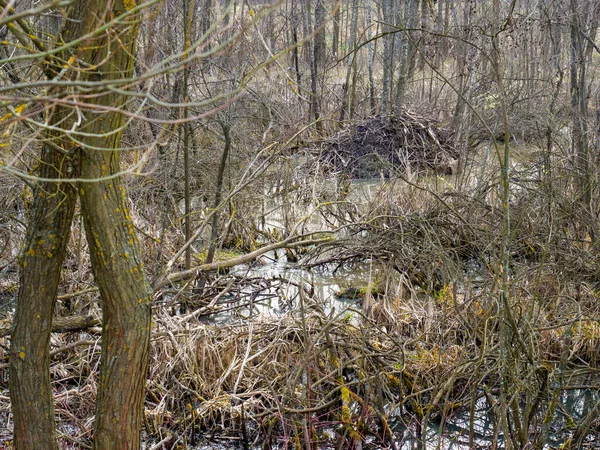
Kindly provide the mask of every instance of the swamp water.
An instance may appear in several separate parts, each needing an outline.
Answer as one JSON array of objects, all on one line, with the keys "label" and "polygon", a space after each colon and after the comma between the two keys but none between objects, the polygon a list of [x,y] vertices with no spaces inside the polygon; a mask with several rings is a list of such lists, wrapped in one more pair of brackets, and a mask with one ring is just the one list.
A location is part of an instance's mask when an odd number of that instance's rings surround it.
[{"label": "swamp water", "polygon": [[[266,254],[261,265],[241,266],[230,273],[236,276],[285,279],[291,281],[284,288],[284,295],[291,301],[298,302],[299,286],[312,286],[315,296],[327,316],[337,315],[356,323],[360,321],[357,312],[361,310],[360,300],[339,297],[337,293],[351,286],[357,287],[367,285],[377,274],[368,263],[349,269],[341,269],[335,272],[326,269],[317,271],[304,269],[293,263],[288,263],[284,253]],[[430,419],[425,433],[418,431],[422,428],[411,416],[400,411],[387,411],[397,450],[467,450],[492,448],[496,421],[486,400],[483,396],[476,403],[473,419],[473,446],[469,442],[471,430],[471,413],[469,408],[460,408],[450,413],[443,421],[434,417]],[[580,422],[600,399],[600,392],[590,389],[574,389],[560,392],[559,406],[549,429],[548,438],[544,449],[558,449],[574,431],[571,424]],[[288,311],[287,300],[282,301],[280,293],[254,305],[254,311],[245,310],[243,316],[259,315],[266,320],[275,319]],[[365,448],[374,449],[391,448],[379,437],[367,436],[364,441]],[[196,450],[232,450],[243,446],[228,444],[217,444],[213,443],[197,446]],[[228,312],[218,314],[211,318],[212,323],[230,323],[237,319]],[[333,449],[339,447],[322,439],[318,449]],[[598,434],[587,448],[600,448],[600,434]],[[271,446],[272,449],[294,448],[292,443]],[[501,433],[497,439],[498,449],[504,448],[503,437]],[[335,429],[325,429],[324,434],[335,436]],[[261,445],[250,448],[259,450]],[[540,427],[543,418],[537,420]]]},{"label": "swamp water", "polygon": [[[450,414],[444,422],[432,420],[428,423],[425,433],[419,433],[417,424],[413,422],[406,423],[402,418],[391,415],[390,420],[396,450],[480,450],[492,448],[494,443],[495,421],[484,398],[476,402],[473,425],[473,445],[470,444],[470,410],[460,409]],[[600,399],[600,393],[587,389],[577,389],[568,391],[563,391],[561,395],[559,411],[552,422],[544,450],[560,449],[573,431],[569,424],[573,420],[577,422],[584,418],[587,413]],[[218,439],[214,441],[206,442],[188,448],[192,450],[263,450],[262,444],[244,446],[240,443]],[[363,441],[363,449],[376,450],[391,449],[389,442],[385,443],[380,437],[368,436]],[[336,430],[325,428],[321,434],[318,450],[332,450],[341,448],[339,444],[327,442],[323,435],[335,436]],[[600,449],[600,432],[585,443],[585,449]],[[272,450],[294,449],[294,441],[273,444],[268,448]],[[505,449],[504,439],[501,433],[495,442],[498,450]]]},{"label": "swamp water", "polygon": [[[243,316],[258,315],[267,319],[275,319],[288,311],[291,302],[297,305],[300,289],[312,290],[312,296],[326,315],[343,317],[347,320],[359,321],[360,300],[340,297],[339,293],[349,288],[364,288],[377,278],[378,274],[368,260],[361,264],[336,270],[327,266],[317,270],[304,268],[298,264],[288,261],[283,251],[265,254],[259,263],[236,267],[229,273],[237,277],[276,279],[283,280],[279,292],[271,292],[268,297],[245,310]],[[459,408],[449,413],[443,421],[438,418],[431,418],[423,432],[420,425],[403,411],[387,411],[395,445],[398,450],[424,449],[455,450],[482,449],[491,448],[496,440],[497,448],[505,448],[502,433],[495,437],[496,421],[486,400],[483,396],[476,403],[473,415],[469,408]],[[581,421],[600,399],[599,391],[591,389],[573,389],[560,392],[557,411],[548,431],[548,438],[543,449],[558,449],[573,432],[572,424]],[[359,207],[368,202],[372,202],[386,184],[384,180],[352,180],[348,200]],[[427,188],[437,192],[453,187],[458,181],[454,176],[434,177],[426,180]],[[527,166],[529,155],[519,157],[516,167],[522,180],[528,179],[536,183],[537,165]],[[391,448],[381,438],[367,436],[363,442],[364,448],[377,449]],[[468,183],[475,185],[480,182],[486,169],[482,164],[473,168]],[[213,443],[197,446],[197,450],[245,448],[243,446],[228,444],[220,445]],[[266,220],[266,227],[283,228],[283,219],[274,213]],[[229,312],[216,315],[210,319],[214,323],[226,323],[236,319]],[[600,433],[586,443],[586,448],[600,448]],[[339,448],[339,444],[329,443],[322,439],[318,449]],[[293,448],[293,442],[271,445],[273,449]],[[313,219],[309,224],[310,228],[319,229],[325,224]],[[466,275],[474,281],[481,276],[476,269]],[[336,436],[336,429],[324,429],[325,435]],[[543,417],[539,417],[537,424],[541,428]],[[482,150],[484,159],[490,156]],[[268,207],[273,210],[273,203]]]}]

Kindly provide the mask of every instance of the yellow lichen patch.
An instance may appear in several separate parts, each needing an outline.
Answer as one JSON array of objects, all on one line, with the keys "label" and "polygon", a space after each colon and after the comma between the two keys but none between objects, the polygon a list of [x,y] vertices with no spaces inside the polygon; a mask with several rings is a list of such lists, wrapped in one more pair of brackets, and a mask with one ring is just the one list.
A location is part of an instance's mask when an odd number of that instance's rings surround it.
[{"label": "yellow lichen patch", "polygon": [[297,91],[294,86],[292,80],[288,80],[288,83],[293,93],[297,95]]},{"label": "yellow lichen patch", "polygon": [[68,60],[63,66],[63,68],[68,69],[70,65],[72,65],[75,61],[75,56],[71,56]]},{"label": "yellow lichen patch", "polygon": [[123,3],[124,6],[127,11],[128,11],[132,9],[136,6],[136,4],[135,0],[124,0]]},{"label": "yellow lichen patch", "polygon": [[342,401],[341,414],[341,422],[347,425],[351,423],[351,415],[349,407],[350,394],[351,394],[350,390],[346,386],[342,385],[340,389],[340,396]]},{"label": "yellow lichen patch", "polygon": [[388,381],[391,386],[395,387],[399,386],[400,382],[400,380],[394,375],[390,373],[388,373],[387,376]]},{"label": "yellow lichen patch", "polygon": [[[22,104],[15,107],[14,110],[17,116],[19,116],[22,111],[26,108],[27,104]],[[9,112],[0,118],[0,122],[4,122],[13,117],[13,113]]]},{"label": "yellow lichen patch", "polygon": [[25,254],[26,256],[30,256],[31,257],[35,256],[35,250],[32,248],[30,248]]},{"label": "yellow lichen patch", "polygon": [[19,357],[21,360],[25,360],[25,356],[26,356],[25,352],[23,350],[19,352]]}]

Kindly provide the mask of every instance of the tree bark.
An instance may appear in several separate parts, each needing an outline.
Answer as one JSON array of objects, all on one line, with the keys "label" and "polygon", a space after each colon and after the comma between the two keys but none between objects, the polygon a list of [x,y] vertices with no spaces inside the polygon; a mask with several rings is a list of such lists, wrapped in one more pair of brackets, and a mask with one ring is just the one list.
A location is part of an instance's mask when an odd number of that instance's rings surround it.
[{"label": "tree bark", "polygon": [[349,102],[349,95],[352,71],[355,63],[355,52],[357,29],[357,23],[358,9],[356,0],[353,0],[350,6],[352,10],[351,15],[351,26],[350,30],[347,66],[345,80],[342,90],[342,102],[340,111],[339,122],[344,122],[346,112]]},{"label": "tree bark", "polygon": [[[118,110],[124,108],[125,97],[118,91],[109,89],[110,83],[133,75],[134,46],[138,30],[136,17],[130,17],[103,31],[98,30],[106,21],[129,12],[135,5],[134,0],[78,0],[70,6],[62,35],[74,41],[84,36],[89,36],[57,60],[61,62],[56,70],[47,69],[48,76],[77,77],[83,81],[104,81],[104,85],[95,91],[86,91],[87,107],[79,106],[85,113],[80,115],[67,106],[56,106],[49,122],[56,126],[48,134],[42,150],[39,173],[42,178],[57,180],[38,182],[22,263],[20,292],[11,347],[10,370],[11,397],[15,423],[15,446],[20,449],[57,449],[49,369],[49,339],[61,268],[65,255],[77,194],[73,185],[58,180],[79,175],[90,182],[79,182],[77,188],[80,196],[94,274],[100,290],[103,313],[102,357],[96,413],[94,449],[136,449],[140,447],[140,433],[143,420],[143,401],[150,340],[151,289],[141,264],[140,249],[126,204],[125,190],[119,178],[111,177],[119,172],[120,129],[124,126],[124,117]],[[71,99],[78,97],[75,89],[63,92]],[[80,142],[75,144],[73,129],[84,133],[75,135]]]},{"label": "tree bark", "polygon": [[[337,56],[338,54],[339,45],[340,27],[340,12],[341,8],[338,8],[335,12],[333,18],[333,26],[332,49],[332,55]],[[334,8],[335,6],[335,0],[334,2]]]},{"label": "tree bark", "polygon": [[[13,331],[11,337],[11,354],[9,366],[10,395],[14,420],[14,444],[17,449],[57,449],[52,390],[49,371],[50,335],[61,270],[64,259],[77,197],[73,186],[68,183],[47,181],[35,183],[34,200],[29,221],[25,247],[21,259],[20,284]],[[76,176],[78,171],[77,152],[70,141],[65,139],[61,131],[48,131],[41,151],[38,175],[42,178],[58,180]],[[48,122],[55,130],[64,127],[68,129],[73,121],[71,110],[58,104],[49,115]],[[82,22],[67,22],[63,34],[73,39],[82,35],[85,28]],[[60,69],[49,60],[50,66],[45,73],[50,77],[56,77]],[[60,54],[60,59],[69,60],[68,55]]]},{"label": "tree bark", "polygon": [[[10,394],[14,420],[14,444],[17,449],[57,449],[54,418],[53,399],[49,370],[50,334],[62,264],[65,257],[76,200],[73,187],[67,183],[47,182],[37,184],[34,190],[34,201],[28,228],[26,244],[21,261],[20,285],[13,332],[11,339],[10,378]],[[47,144],[42,150],[39,176],[45,178],[67,178],[74,171],[73,159]],[[52,124],[59,123],[63,116],[62,111],[57,111],[53,117]]]},{"label": "tree bark", "polygon": [[[82,178],[91,181],[78,184],[79,192],[94,276],[100,291],[103,316],[101,364],[94,430],[94,449],[136,449],[140,447],[140,434],[143,421],[143,401],[149,354],[152,292],[142,266],[140,248],[128,210],[125,190],[119,177],[109,178],[120,171],[120,132],[114,132],[124,126],[124,117],[118,110],[124,108],[125,96],[112,91],[97,98],[94,104],[98,106],[109,106],[115,109],[94,115],[90,112],[85,130],[88,134],[81,156]],[[115,36],[103,36],[100,50],[87,55],[86,62],[99,66],[97,73],[91,75],[108,83],[112,80],[130,77],[133,73],[133,65],[138,27],[129,23],[129,27],[115,27],[111,31]],[[109,3],[105,0],[95,0],[89,14],[95,17],[100,16]],[[113,14],[117,16],[126,10],[122,0],[112,3]]]},{"label": "tree bark", "polygon": [[393,64],[392,59],[392,41],[395,37],[391,33],[391,28],[389,24],[392,9],[391,0],[383,0],[380,14],[383,25],[383,30],[384,34],[383,39],[383,73],[381,97],[380,114],[385,115],[388,113],[389,105],[389,97],[391,88],[392,76],[392,70]]},{"label": "tree bark", "polygon": [[320,28],[324,25],[325,15],[325,9],[320,0],[316,0],[314,11],[314,31],[315,29],[314,43],[311,61],[311,90],[312,112],[317,132],[321,134],[323,130],[323,126],[320,117],[319,75],[322,67],[325,51],[325,31]]},{"label": "tree bark", "polygon": [[222,120],[218,120],[222,129],[224,140],[224,146],[218,171],[215,190],[215,194],[213,206],[214,211],[211,223],[211,236],[205,264],[210,264],[213,262],[217,247],[218,242],[219,229],[218,231],[219,212],[222,196],[222,191],[225,171],[231,148],[231,141],[230,124]]},{"label": "tree bark", "polygon": [[399,73],[396,90],[396,94],[394,106],[394,111],[400,111],[403,103],[407,84],[414,78],[415,65],[417,50],[417,43],[418,33],[414,30],[418,25],[418,20],[419,4],[418,0],[406,0],[405,7],[405,17],[403,27],[409,28],[404,33],[400,50],[401,55]]},{"label": "tree bark", "polygon": [[371,41],[372,35],[371,29],[372,11],[372,0],[367,0],[367,9],[366,18],[367,34],[368,46],[367,44],[368,58],[368,66],[369,88],[370,110],[371,114],[376,115],[375,91],[374,82],[374,73],[373,68],[375,51],[373,42]]},{"label": "tree bark", "polygon": [[[103,315],[101,365],[94,431],[94,449],[136,449],[140,447],[140,433],[143,420],[143,400],[149,353],[152,296],[149,283],[145,276],[134,228],[127,209],[125,192],[119,177],[108,181],[82,183],[79,190],[94,275],[100,290]],[[85,150],[82,159],[82,174],[85,178],[94,179],[107,175],[104,166],[113,174],[119,169],[119,151],[100,152],[92,150]]]},{"label": "tree bark", "polygon": [[600,9],[596,1],[586,4],[580,5],[574,0],[570,0],[571,13],[570,32],[571,43],[570,50],[570,86],[572,118],[572,148],[576,171],[576,184],[580,196],[585,225],[584,233],[588,234],[594,244],[598,243],[597,230],[596,207],[592,197],[592,179],[588,131],[588,103],[587,70],[588,63],[591,62],[592,48],[583,37],[584,26],[591,31],[589,38],[594,41],[598,27],[599,13]]}]

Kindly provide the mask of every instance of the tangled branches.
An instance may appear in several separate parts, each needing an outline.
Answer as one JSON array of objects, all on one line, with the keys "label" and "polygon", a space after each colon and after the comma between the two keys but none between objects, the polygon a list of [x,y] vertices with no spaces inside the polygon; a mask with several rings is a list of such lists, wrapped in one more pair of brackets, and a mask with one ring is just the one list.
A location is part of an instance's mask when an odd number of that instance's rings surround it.
[{"label": "tangled branches", "polygon": [[396,170],[413,169],[431,169],[437,172],[450,173],[456,170],[456,159],[458,155],[452,144],[452,133],[441,128],[437,122],[407,110],[402,110],[399,114],[390,117],[376,116],[348,129],[341,131],[321,144],[319,151],[319,161],[332,170],[339,171],[356,178],[371,178],[379,176],[380,172],[392,173]]}]

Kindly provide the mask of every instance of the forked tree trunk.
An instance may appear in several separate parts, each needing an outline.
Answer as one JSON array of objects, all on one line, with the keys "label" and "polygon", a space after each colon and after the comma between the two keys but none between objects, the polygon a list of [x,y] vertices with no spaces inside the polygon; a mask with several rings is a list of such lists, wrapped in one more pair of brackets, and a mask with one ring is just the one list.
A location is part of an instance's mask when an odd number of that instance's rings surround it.
[{"label": "forked tree trunk", "polygon": [[[151,289],[142,266],[139,246],[127,208],[125,191],[119,177],[110,177],[119,172],[120,158],[120,130],[124,124],[124,117],[118,110],[124,106],[125,96],[107,88],[90,95],[87,101],[92,107],[84,115],[87,120],[80,126],[82,148],[78,151],[64,146],[70,141],[67,131],[54,138],[53,143],[64,148],[58,151],[48,144],[42,149],[40,176],[50,178],[66,178],[78,171],[80,157],[81,177],[89,180],[78,185],[94,274],[100,290],[103,316],[102,356],[96,411],[94,449],[136,449],[140,447],[140,433],[143,420],[143,396],[148,363],[151,311]],[[49,336],[58,283],[76,200],[75,189],[63,183],[40,183],[37,188],[22,266],[21,285],[11,349],[10,368],[11,396],[15,421],[15,443],[18,449],[56,449],[49,367]],[[138,34],[134,17],[112,28],[94,33],[100,26],[135,7],[134,0],[79,0],[71,6],[63,35],[73,39],[87,35],[94,36],[83,41],[73,51],[73,65],[87,68],[79,76],[86,79],[107,82],[130,77],[133,71],[134,45]],[[53,122],[68,131],[73,123],[59,121],[66,116],[57,108],[52,118]]]}]

